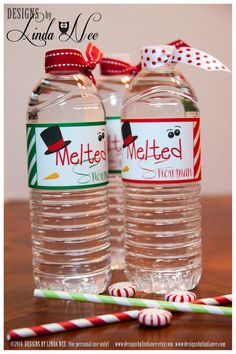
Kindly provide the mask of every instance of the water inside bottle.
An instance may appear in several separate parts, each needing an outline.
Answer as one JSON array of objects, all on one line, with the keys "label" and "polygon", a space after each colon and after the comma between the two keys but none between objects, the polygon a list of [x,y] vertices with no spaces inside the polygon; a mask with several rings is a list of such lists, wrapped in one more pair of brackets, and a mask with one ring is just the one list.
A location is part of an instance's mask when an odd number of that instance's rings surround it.
[{"label": "water inside bottle", "polygon": [[[111,277],[110,268],[110,250],[107,196],[107,186],[80,189],[52,190],[31,189],[31,214],[34,279],[36,287],[76,292],[98,293],[104,291],[107,287]],[[36,124],[40,123],[81,122],[89,122],[104,121],[104,110],[94,85],[86,76],[78,74],[76,75],[47,75],[32,92],[28,109],[28,123]]]},{"label": "water inside bottle", "polygon": [[[198,284],[201,274],[201,220],[200,183],[151,184],[124,182],[125,206],[125,270],[127,278],[138,285],[139,290],[151,293],[164,293],[174,290],[188,290],[193,288]],[[197,101],[194,91],[182,75],[178,72],[173,64],[168,64],[159,69],[156,73],[143,71],[138,74],[129,87],[122,113],[122,118],[128,119],[132,123],[132,119],[142,118],[147,119],[186,117],[192,117],[199,116]]]},{"label": "water inside bottle", "polygon": [[[112,153],[111,149],[114,148],[109,144],[110,148],[109,165],[109,184],[108,189],[109,211],[110,230],[111,240],[111,263],[112,269],[124,269],[124,208],[123,189],[121,175],[121,149],[121,134],[120,117],[123,98],[125,90],[129,85],[133,77],[130,75],[118,75],[116,76],[101,76],[97,82],[98,90],[101,96],[105,109],[107,119],[108,133],[109,131],[110,124],[116,124],[116,139],[119,139],[119,147],[120,151],[114,157],[114,164],[111,160]],[[110,139],[115,138],[111,133],[115,130],[111,128],[110,131]],[[118,121],[114,121],[115,117]]]}]

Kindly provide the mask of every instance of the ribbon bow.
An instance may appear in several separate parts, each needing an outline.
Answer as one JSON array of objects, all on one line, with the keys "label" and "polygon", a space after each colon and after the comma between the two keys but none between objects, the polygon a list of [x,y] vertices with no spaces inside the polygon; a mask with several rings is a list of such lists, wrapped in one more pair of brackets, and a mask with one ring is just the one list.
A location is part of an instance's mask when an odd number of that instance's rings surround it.
[{"label": "ribbon bow", "polygon": [[46,73],[59,72],[67,71],[68,72],[74,72],[76,68],[80,70],[92,80],[94,84],[96,84],[95,79],[92,73],[92,71],[101,60],[103,55],[101,51],[91,43],[89,43],[86,49],[86,54],[87,60],[85,59],[80,51],[76,49],[62,48],[64,49],[53,49],[46,52],[45,59],[45,67]]},{"label": "ribbon bow", "polygon": [[[135,76],[141,69],[141,63],[138,64],[134,66],[126,62],[116,59],[110,58],[106,57],[108,58],[102,58],[100,65],[101,73],[103,75],[119,75],[128,74],[133,75]],[[185,46],[189,47],[190,46],[181,40],[179,39],[172,42],[168,43],[168,45],[172,45],[176,47],[177,49],[181,46]]]},{"label": "ribbon bow", "polygon": [[99,49],[90,42],[87,47],[86,50],[85,55],[86,53],[87,60],[85,60],[85,59],[82,55],[78,57],[79,59],[79,65],[83,70],[86,75],[91,79],[94,84],[96,84],[95,78],[94,77],[92,73],[92,70],[94,70],[97,64],[101,62],[103,54],[102,53]]},{"label": "ribbon bow", "polygon": [[140,63],[134,66],[126,62],[117,59],[109,58],[103,58],[101,61],[100,66],[102,76],[103,75],[123,75],[128,74],[133,75],[135,76],[141,69],[141,65]]},{"label": "ribbon bow", "polygon": [[[148,68],[154,70],[162,66],[167,63],[178,63],[178,62],[191,65],[210,71],[217,71],[221,70],[231,72],[224,64],[214,57],[209,54],[197,49],[190,47],[185,43],[179,40],[171,43],[173,45],[151,47],[143,48],[142,51],[141,61],[143,66]],[[175,44],[180,41],[182,44]]]}]

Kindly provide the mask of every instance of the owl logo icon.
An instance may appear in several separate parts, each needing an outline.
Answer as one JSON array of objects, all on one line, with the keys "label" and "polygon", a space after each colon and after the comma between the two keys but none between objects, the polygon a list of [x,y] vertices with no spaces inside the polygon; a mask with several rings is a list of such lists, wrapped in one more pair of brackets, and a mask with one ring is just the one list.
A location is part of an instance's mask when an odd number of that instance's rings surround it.
[{"label": "owl logo icon", "polygon": [[65,22],[63,22],[59,21],[59,29],[62,34],[66,34],[68,32],[69,28],[69,21]]}]

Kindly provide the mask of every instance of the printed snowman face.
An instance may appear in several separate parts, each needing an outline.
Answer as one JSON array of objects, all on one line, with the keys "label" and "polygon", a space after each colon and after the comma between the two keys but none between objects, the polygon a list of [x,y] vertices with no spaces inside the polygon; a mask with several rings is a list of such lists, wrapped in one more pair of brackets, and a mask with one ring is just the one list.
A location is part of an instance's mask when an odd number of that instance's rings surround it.
[{"label": "printed snowman face", "polygon": [[194,177],[193,144],[194,136],[193,136],[195,121],[197,119],[173,118],[155,119],[140,119],[130,122],[130,127],[132,130],[132,140],[130,144],[126,143],[125,138],[124,141],[122,159],[122,174],[124,179],[129,180],[145,180],[156,181],[191,179]]},{"label": "printed snowman face", "polygon": [[177,125],[172,129],[167,129],[168,135],[169,138],[171,139],[175,137],[175,136],[179,136],[180,134],[180,128],[182,128],[178,125]]},{"label": "printed snowman face", "polygon": [[[149,149],[153,151],[153,155],[149,154],[145,160],[139,161],[139,166],[143,171],[143,177],[147,179],[151,179],[156,177],[158,168],[160,168],[164,170],[172,167],[172,163],[176,163],[172,160],[177,159],[182,159],[182,142],[180,138],[181,130],[181,126],[176,125],[171,128],[166,129],[167,137],[164,131],[162,132],[163,140],[159,138],[159,141],[162,141],[162,145],[158,143],[154,143]],[[160,136],[160,132],[156,132],[156,136]]]},{"label": "printed snowman face", "polygon": [[47,126],[44,124],[36,126],[35,135],[37,155],[35,159],[38,165],[37,172],[38,184],[44,186],[53,187],[94,185],[107,181],[107,153],[106,128],[102,121],[97,123],[99,124],[94,123],[88,127],[87,123],[71,123],[59,125],[51,125]]},{"label": "printed snowman face", "polygon": [[98,141],[103,141],[101,140],[105,139],[105,131],[103,128],[101,131],[97,133],[98,139]]}]

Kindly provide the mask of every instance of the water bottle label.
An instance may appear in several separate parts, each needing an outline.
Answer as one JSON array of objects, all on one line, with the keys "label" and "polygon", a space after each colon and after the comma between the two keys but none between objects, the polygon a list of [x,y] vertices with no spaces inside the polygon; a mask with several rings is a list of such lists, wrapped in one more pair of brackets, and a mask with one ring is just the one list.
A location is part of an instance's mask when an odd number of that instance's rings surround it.
[{"label": "water bottle label", "polygon": [[27,138],[29,187],[39,189],[75,189],[102,186],[108,183],[107,139],[106,126],[106,122],[100,122],[68,123],[46,124],[27,124]]},{"label": "water bottle label", "polygon": [[112,116],[110,117],[106,117],[107,122],[108,138],[108,155],[109,173],[117,173],[117,174],[121,173],[121,166],[122,146],[121,125],[120,117]]},{"label": "water bottle label", "polygon": [[122,151],[122,178],[124,182],[154,183],[158,184],[165,183],[181,183],[199,181],[201,180],[201,167],[200,160],[201,156],[200,149],[200,117],[190,117],[188,118],[169,118],[147,119],[131,119],[133,120],[122,119],[122,136],[123,140]]}]

